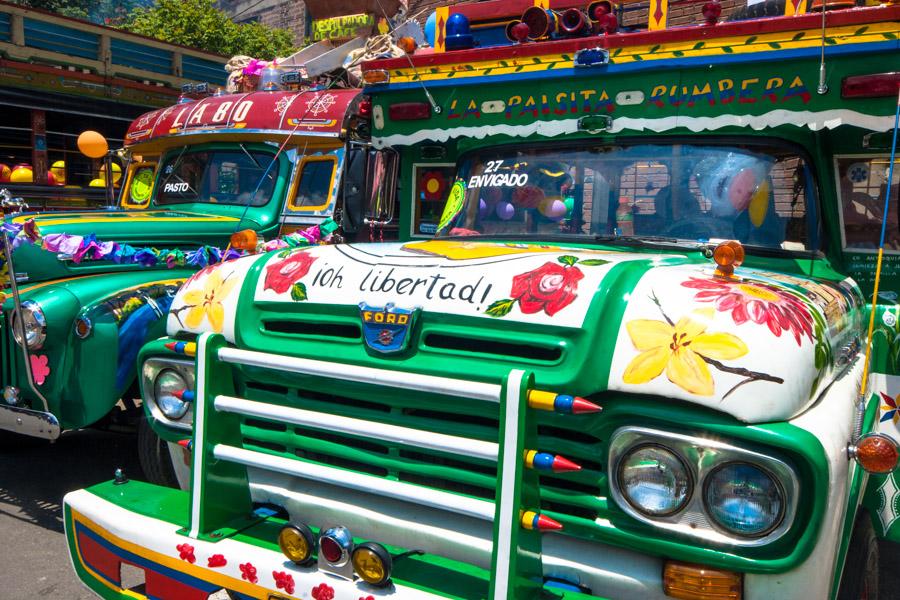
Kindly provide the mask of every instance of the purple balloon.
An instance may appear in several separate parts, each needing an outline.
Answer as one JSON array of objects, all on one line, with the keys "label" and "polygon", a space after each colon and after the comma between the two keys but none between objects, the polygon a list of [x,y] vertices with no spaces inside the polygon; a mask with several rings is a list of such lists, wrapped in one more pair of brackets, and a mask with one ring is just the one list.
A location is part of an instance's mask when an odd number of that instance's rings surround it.
[{"label": "purple balloon", "polygon": [[479,200],[479,218],[485,218],[489,212],[489,208],[485,200],[483,198]]},{"label": "purple balloon", "polygon": [[497,216],[502,220],[509,220],[514,216],[515,212],[515,208],[510,202],[502,201],[497,204],[496,211]]}]

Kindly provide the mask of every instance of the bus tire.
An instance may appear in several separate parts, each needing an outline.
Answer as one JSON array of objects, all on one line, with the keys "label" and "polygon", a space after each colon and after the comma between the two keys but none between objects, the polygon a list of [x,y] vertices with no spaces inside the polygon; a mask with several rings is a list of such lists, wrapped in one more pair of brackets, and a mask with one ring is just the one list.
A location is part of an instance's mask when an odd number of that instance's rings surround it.
[{"label": "bus tire", "polygon": [[849,545],[837,598],[839,600],[877,600],[879,596],[879,546],[869,514],[862,510],[857,518]]},{"label": "bus tire", "polygon": [[153,430],[147,418],[142,416],[138,425],[138,448],[139,460],[146,479],[151,483],[167,487],[178,488],[178,482],[171,463],[172,459],[166,442],[160,438]]}]

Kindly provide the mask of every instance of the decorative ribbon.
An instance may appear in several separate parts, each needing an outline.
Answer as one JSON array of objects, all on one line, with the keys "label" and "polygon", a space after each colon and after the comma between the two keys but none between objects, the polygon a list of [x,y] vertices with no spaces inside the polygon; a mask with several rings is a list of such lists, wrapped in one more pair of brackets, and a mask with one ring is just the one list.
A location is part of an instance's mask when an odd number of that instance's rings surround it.
[{"label": "decorative ribbon", "polygon": [[[170,249],[159,249],[151,247],[136,248],[128,244],[99,240],[94,233],[84,236],[55,233],[42,237],[32,218],[21,224],[6,222],[0,223],[0,233],[9,237],[13,251],[23,244],[38,244],[45,250],[62,257],[70,258],[76,264],[86,261],[108,260],[118,264],[139,264],[146,267],[152,267],[163,263],[169,268],[188,266],[200,268],[241,257],[253,253],[245,251],[237,251],[229,246],[224,250],[218,247],[205,245],[194,250],[186,251],[178,248]],[[320,224],[258,244],[256,251],[267,251],[327,243],[338,226],[330,217]],[[5,285],[9,276],[5,257],[0,253],[0,285]]]}]

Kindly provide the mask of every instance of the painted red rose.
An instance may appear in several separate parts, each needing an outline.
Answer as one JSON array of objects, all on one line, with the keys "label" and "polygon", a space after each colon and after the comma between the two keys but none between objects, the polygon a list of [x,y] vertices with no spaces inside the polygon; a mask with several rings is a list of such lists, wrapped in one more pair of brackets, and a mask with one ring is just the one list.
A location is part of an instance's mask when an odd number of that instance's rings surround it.
[{"label": "painted red rose", "polygon": [[552,316],[573,302],[576,297],[577,284],[584,276],[580,268],[547,262],[539,268],[529,272],[518,275],[513,278],[511,295],[518,302],[521,313],[532,314],[543,310],[547,315]]},{"label": "painted red rose", "polygon": [[176,549],[179,553],[179,558],[188,562],[194,564],[196,560],[194,554],[194,547],[189,544],[185,543],[185,544],[176,545]]},{"label": "painted red rose", "polygon": [[290,290],[291,286],[304,277],[309,271],[316,258],[311,256],[307,252],[300,251],[291,254],[283,260],[267,265],[264,285],[264,289],[270,289],[278,293],[284,293]]}]

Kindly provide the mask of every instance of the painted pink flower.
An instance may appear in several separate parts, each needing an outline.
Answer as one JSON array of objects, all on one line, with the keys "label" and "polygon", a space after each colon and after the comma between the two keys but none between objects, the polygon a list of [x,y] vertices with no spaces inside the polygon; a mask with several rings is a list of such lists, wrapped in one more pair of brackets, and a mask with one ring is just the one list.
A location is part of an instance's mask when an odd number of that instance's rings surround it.
[{"label": "painted pink flower", "polygon": [[293,594],[295,588],[295,584],[292,575],[285,572],[281,572],[273,571],[272,574],[278,589],[282,589],[289,594]]},{"label": "painted pink flower", "polygon": [[309,256],[305,251],[299,251],[291,254],[284,259],[266,266],[264,289],[270,289],[280,294],[289,291],[293,284],[297,282],[307,274],[316,258]]},{"label": "painted pink flower", "polygon": [[326,584],[322,583],[312,588],[311,593],[314,600],[333,600],[335,596],[334,589]]},{"label": "painted pink flower", "polygon": [[242,579],[246,580],[253,584],[258,583],[257,570],[252,564],[248,562],[248,563],[239,564],[239,568],[241,572]]},{"label": "painted pink flower", "polygon": [[733,320],[737,326],[749,321],[762,325],[766,325],[777,338],[785,331],[791,332],[799,346],[804,335],[812,342],[813,336],[813,319],[806,305],[792,294],[778,287],[765,283],[723,279],[706,279],[691,277],[688,281],[682,282],[682,286],[698,290],[694,297],[695,301],[712,303],[718,312],[731,312]]},{"label": "painted pink flower", "polygon": [[573,302],[576,297],[577,284],[584,276],[581,270],[575,267],[548,262],[535,270],[514,276],[512,283],[511,296],[518,302],[521,313],[532,314],[543,310],[547,315],[552,316]]},{"label": "painted pink flower", "polygon": [[33,379],[37,385],[43,385],[50,373],[50,369],[48,363],[48,357],[45,355],[40,355],[30,354],[30,363]]},{"label": "painted pink flower", "polygon": [[185,543],[176,546],[176,548],[179,552],[179,558],[188,562],[193,565],[196,561],[194,554],[194,548],[189,544]]},{"label": "painted pink flower", "polygon": [[214,554],[208,558],[208,567],[213,568],[221,567],[226,566],[227,562],[225,558],[222,554]]}]

